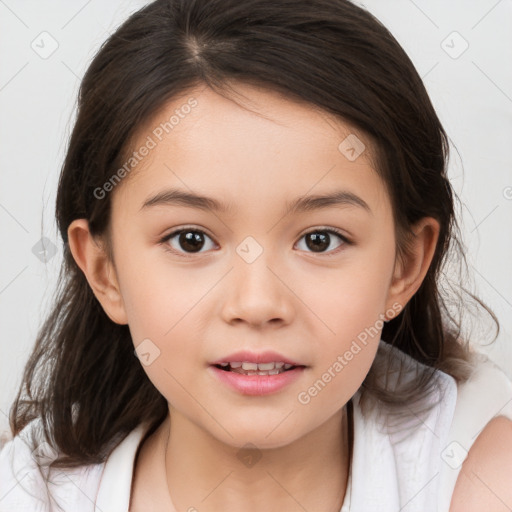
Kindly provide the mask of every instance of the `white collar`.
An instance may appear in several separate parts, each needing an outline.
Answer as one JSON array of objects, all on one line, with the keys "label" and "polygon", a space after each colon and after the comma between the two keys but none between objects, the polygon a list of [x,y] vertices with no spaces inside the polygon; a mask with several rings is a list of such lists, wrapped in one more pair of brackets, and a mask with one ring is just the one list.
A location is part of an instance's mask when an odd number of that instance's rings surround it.
[{"label": "white collar", "polygon": [[130,499],[135,457],[138,448],[144,435],[148,429],[148,424],[141,424],[128,435],[112,452],[105,463],[98,491],[95,510],[99,512],[128,512]]}]

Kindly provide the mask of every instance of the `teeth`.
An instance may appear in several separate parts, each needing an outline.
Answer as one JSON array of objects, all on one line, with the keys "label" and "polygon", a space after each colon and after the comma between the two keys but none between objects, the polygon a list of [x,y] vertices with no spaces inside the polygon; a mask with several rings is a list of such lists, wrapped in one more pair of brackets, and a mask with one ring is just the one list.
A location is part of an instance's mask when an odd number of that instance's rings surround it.
[{"label": "teeth", "polygon": [[241,374],[246,375],[260,375],[265,376],[272,375],[276,375],[284,372],[284,369],[274,369],[266,371],[256,370],[245,370],[242,368],[236,368],[238,369],[233,369],[231,370],[232,372]]},{"label": "teeth", "polygon": [[271,363],[260,363],[257,365],[259,370],[267,371],[269,370],[273,370],[275,367],[275,363],[273,362],[269,362]]},{"label": "teeth", "polygon": [[[284,367],[284,369],[288,369],[293,366],[290,364],[286,364],[282,362],[256,363],[246,362],[241,363],[241,369],[246,370],[263,371],[265,372],[276,369],[280,369]],[[231,363],[231,368],[239,368],[240,366],[233,366],[239,363]]]},{"label": "teeth", "polygon": [[266,372],[272,370],[278,370],[284,367],[285,371],[292,367],[292,365],[287,363],[280,362],[264,363],[250,363],[247,361],[234,361],[231,363],[219,363],[224,368],[230,365],[232,369],[241,368],[244,370],[252,370],[257,371],[257,370]]},{"label": "teeth", "polygon": [[231,362],[229,363],[219,363],[224,368],[230,367],[231,370],[238,370],[238,374],[244,372],[244,373],[249,372],[248,374],[270,375],[274,375],[282,372],[282,371],[290,369],[293,365],[287,363],[281,362],[256,363],[248,362]]}]

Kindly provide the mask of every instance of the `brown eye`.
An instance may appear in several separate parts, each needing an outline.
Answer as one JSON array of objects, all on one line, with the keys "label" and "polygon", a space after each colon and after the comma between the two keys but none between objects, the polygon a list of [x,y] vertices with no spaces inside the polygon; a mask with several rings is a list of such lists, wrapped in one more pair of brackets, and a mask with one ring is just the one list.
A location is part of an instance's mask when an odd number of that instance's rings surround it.
[{"label": "brown eye", "polygon": [[178,243],[180,247],[187,251],[194,252],[199,252],[204,244],[204,235],[198,232],[188,231],[184,231],[179,234],[178,239]]},{"label": "brown eye", "polygon": [[[349,241],[345,237],[336,231],[331,229],[329,230],[317,230],[304,234],[302,238],[305,239],[305,246],[312,252],[317,253],[332,252]],[[330,250],[326,251],[331,245],[333,243],[333,239],[332,235],[342,241]]]},{"label": "brown eye", "polygon": [[325,233],[310,233],[306,235],[306,244],[309,248],[315,252],[321,252],[328,248],[330,243],[330,236]]},{"label": "brown eye", "polygon": [[206,243],[206,241],[211,239],[207,234],[200,230],[192,229],[182,229],[172,232],[161,240],[162,243],[169,245],[172,252],[183,253],[199,253]]}]

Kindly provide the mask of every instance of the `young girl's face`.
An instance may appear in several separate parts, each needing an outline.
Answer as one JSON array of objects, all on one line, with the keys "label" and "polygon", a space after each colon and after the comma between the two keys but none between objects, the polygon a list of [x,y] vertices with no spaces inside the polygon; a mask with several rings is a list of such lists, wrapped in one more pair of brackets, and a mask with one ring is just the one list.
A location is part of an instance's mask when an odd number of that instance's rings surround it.
[{"label": "young girl's face", "polygon": [[[345,405],[362,383],[374,359],[386,311],[397,313],[398,288],[395,273],[395,233],[390,200],[384,184],[369,162],[370,147],[362,148],[351,128],[305,104],[299,104],[273,92],[238,83],[237,89],[250,99],[246,109],[202,86],[173,101],[139,132],[133,147],[140,160],[113,192],[111,235],[116,279],[122,305],[110,315],[122,324],[127,322],[146,374],[170,404],[171,416],[178,415],[231,446],[241,446],[249,442],[266,449],[292,443],[322,425]],[[290,360],[302,366],[279,388],[271,388],[267,394],[231,387],[213,365],[239,351],[278,353],[275,361]],[[308,202],[309,208],[287,209],[299,199],[336,194],[339,200]],[[171,191],[212,198],[212,202],[171,200]],[[185,233],[161,241],[181,228]]]}]

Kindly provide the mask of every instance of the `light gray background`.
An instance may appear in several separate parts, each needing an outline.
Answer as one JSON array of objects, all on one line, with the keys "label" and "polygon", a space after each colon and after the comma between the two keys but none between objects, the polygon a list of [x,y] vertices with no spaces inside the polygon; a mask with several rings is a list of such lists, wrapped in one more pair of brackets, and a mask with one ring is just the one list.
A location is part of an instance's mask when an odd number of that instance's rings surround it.
[{"label": "light gray background", "polygon": [[[54,206],[58,176],[74,118],[75,100],[80,80],[89,62],[103,41],[128,15],[147,3],[143,1],[96,0],[80,1],[0,0],[0,240],[0,431],[8,427],[7,415],[40,324],[48,310],[62,255],[54,218]],[[512,69],[512,0],[368,0],[362,3],[388,27],[409,54],[424,81],[445,128],[456,147],[450,165],[450,178],[462,202],[462,224],[474,289],[493,309],[500,319],[502,330],[496,342],[487,347],[480,342],[489,334],[487,324],[477,322],[473,342],[476,349],[486,353],[512,377]],[[34,248],[43,235],[56,247],[57,253],[44,263]],[[47,241],[48,257],[52,248]]]}]

